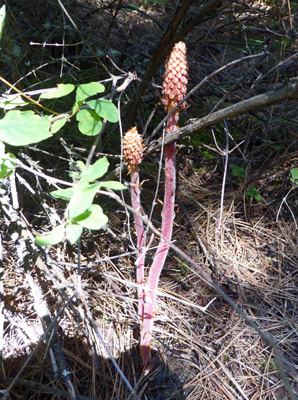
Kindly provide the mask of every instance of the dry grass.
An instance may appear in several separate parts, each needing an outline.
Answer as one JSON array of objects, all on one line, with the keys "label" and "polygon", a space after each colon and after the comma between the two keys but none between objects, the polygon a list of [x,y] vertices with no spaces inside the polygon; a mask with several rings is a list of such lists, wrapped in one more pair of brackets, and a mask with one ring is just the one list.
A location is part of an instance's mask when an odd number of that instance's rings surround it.
[{"label": "dry grass", "polygon": [[[140,399],[200,399],[255,400],[288,399],[272,350],[264,344],[257,333],[181,259],[172,250],[162,274],[153,342],[155,367],[150,375],[143,376],[138,346],[138,324],[134,265],[135,255],[131,218],[117,204],[103,198],[100,203],[109,216],[109,229],[82,236],[80,257],[82,288],[78,295],[78,249],[65,243],[43,252],[32,245],[33,234],[51,229],[51,223],[63,215],[63,203],[55,202],[48,194],[51,189],[47,183],[18,169],[16,193],[20,203],[20,211],[12,210],[11,180],[1,184],[1,235],[3,259],[4,305],[1,323],[5,319],[1,387],[3,391],[13,382],[10,394],[12,399],[48,399],[69,398],[72,391],[81,399],[133,399],[128,387],[111,361],[111,355]],[[262,329],[271,333],[280,349],[285,370],[293,390],[298,391],[297,370],[298,359],[297,282],[297,190],[289,179],[289,171],[297,166],[297,106],[289,102],[228,122],[232,141],[230,148],[244,140],[244,144],[230,154],[230,162],[246,169],[246,179],[236,178],[228,168],[221,226],[219,230],[224,157],[217,152],[210,132],[202,132],[195,138],[183,142],[179,154],[179,181],[174,236],[175,243],[208,271],[216,282]],[[96,56],[90,53],[79,34],[70,24],[58,4],[46,3],[22,1],[9,1],[9,20],[3,42],[3,49],[8,58],[2,70],[3,76],[12,82],[21,80],[20,87],[25,90],[54,86],[61,72],[61,80],[81,82],[107,78],[98,60],[103,61],[112,73],[119,73],[104,59],[107,52],[121,68],[140,74],[162,35],[162,25],[167,23],[176,2],[162,2],[159,6],[134,2],[160,24],[135,11],[121,10],[116,19],[112,18],[115,9],[103,8],[109,2],[81,1],[64,2],[80,31],[97,52]],[[225,17],[205,22],[193,30],[188,37],[192,86],[219,66],[242,56],[248,36],[256,47],[262,28],[271,54],[259,65],[239,65],[217,77],[190,102],[190,108],[180,117],[186,119],[205,115],[227,94],[224,106],[248,96],[261,71],[269,72],[256,86],[256,93],[264,92],[270,84],[282,82],[292,69],[271,70],[281,60],[286,60],[298,51],[294,40],[288,48],[280,42],[277,46],[259,20],[269,22],[263,2],[251,2],[249,7],[240,12],[246,4],[234,2]],[[18,154],[24,162],[60,179],[66,179],[72,158],[86,160],[91,142],[65,131],[63,147],[57,139],[21,150]],[[150,210],[155,189],[157,156],[146,159],[142,172],[145,182],[143,188],[144,209]],[[136,122],[143,128],[156,102],[156,91],[150,89],[139,110]],[[112,126],[106,132],[102,145],[105,152],[120,155],[119,134]],[[280,34],[291,38],[290,19],[285,6],[272,14],[283,23]],[[122,109],[124,121],[135,92],[133,84],[128,90]],[[63,43],[63,34],[70,47],[28,46],[29,42]],[[224,128],[217,126],[214,130],[220,148],[225,149]],[[251,186],[257,189],[262,199],[257,201],[248,197],[245,192]],[[152,222],[159,227],[161,206],[158,202]],[[163,109],[159,107],[148,129],[163,117]],[[206,313],[198,310],[214,298]],[[148,265],[154,254],[153,249],[148,255]],[[161,72],[154,80],[160,85]],[[58,104],[62,112],[68,104]],[[18,55],[18,48],[23,50],[23,56]],[[68,60],[62,65],[61,55]],[[198,10],[196,2],[191,12]],[[45,331],[49,333],[45,341],[43,336]]]}]

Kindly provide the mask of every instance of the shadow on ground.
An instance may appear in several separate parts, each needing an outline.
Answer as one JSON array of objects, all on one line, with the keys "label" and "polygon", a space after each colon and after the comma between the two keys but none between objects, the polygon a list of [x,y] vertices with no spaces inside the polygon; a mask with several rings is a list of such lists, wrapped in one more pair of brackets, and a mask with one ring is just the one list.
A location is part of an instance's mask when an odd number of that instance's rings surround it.
[{"label": "shadow on ground", "polygon": [[[154,366],[149,375],[143,376],[141,369],[141,361],[138,347],[134,347],[123,353],[115,360],[137,394],[135,397],[126,385],[111,361],[90,351],[83,338],[65,338],[62,345],[62,350],[70,373],[69,377],[72,383],[78,400],[92,399],[96,400],[103,399],[119,400],[124,399],[144,399],[165,400],[174,399],[181,400],[185,399],[183,392],[181,380],[157,354],[154,355]],[[54,372],[53,364],[50,357],[51,347],[49,352],[43,343],[35,352],[33,347],[28,355],[13,356],[3,360],[4,377],[0,378],[1,386],[1,394],[3,394],[10,384],[14,383],[9,393],[11,400],[22,398],[31,399],[71,399],[62,370]],[[19,371],[26,362],[32,351],[34,354],[21,375],[14,381]]]}]

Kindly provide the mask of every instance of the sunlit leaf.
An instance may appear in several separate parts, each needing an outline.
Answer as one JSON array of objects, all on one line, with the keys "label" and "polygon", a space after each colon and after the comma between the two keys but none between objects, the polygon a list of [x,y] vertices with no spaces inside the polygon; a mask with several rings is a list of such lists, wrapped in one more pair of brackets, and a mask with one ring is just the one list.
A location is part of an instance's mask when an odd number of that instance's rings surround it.
[{"label": "sunlit leaf", "polygon": [[296,180],[298,180],[298,170],[297,168],[293,168],[292,170],[291,168],[290,174],[291,172],[291,177],[290,179],[292,182],[297,184]]},{"label": "sunlit leaf", "polygon": [[74,192],[69,204],[69,219],[71,220],[81,214],[89,208],[92,203],[95,196],[100,187],[100,184],[89,184],[84,181],[78,182],[74,188]]},{"label": "sunlit leaf", "polygon": [[75,89],[75,85],[71,84],[59,84],[58,83],[57,88],[48,90],[40,95],[39,99],[48,99],[59,98],[65,96],[69,94]]},{"label": "sunlit leaf", "polygon": [[41,236],[37,236],[35,239],[35,244],[39,246],[48,246],[57,244],[65,238],[65,225],[63,224],[53,229],[53,230],[49,235]]},{"label": "sunlit leaf", "polygon": [[117,181],[101,181],[100,184],[102,188],[108,188],[114,190],[126,190],[127,188],[126,186],[121,183]]},{"label": "sunlit leaf", "polygon": [[83,161],[79,160],[78,162],[77,160],[77,164],[76,162],[78,168],[82,171],[85,171],[87,168]]},{"label": "sunlit leaf", "polygon": [[67,118],[64,118],[60,119],[54,122],[51,126],[51,133],[54,134],[57,132],[64,126],[68,119]]},{"label": "sunlit leaf", "polygon": [[96,100],[92,100],[87,102],[90,108],[94,110],[98,115],[107,120],[114,123],[118,121],[119,118],[118,111],[117,107],[111,102],[105,99],[98,99]]},{"label": "sunlit leaf", "polygon": [[9,153],[5,153],[5,146],[3,142],[0,142],[0,179],[3,179],[11,175],[16,166],[16,164],[10,159],[16,159],[16,158],[13,154]]},{"label": "sunlit leaf", "polygon": [[78,224],[88,229],[92,230],[96,230],[100,229],[108,223],[108,218],[104,213],[103,215],[102,209],[99,205],[93,204],[85,211],[85,212],[75,218],[74,221]]},{"label": "sunlit leaf", "polygon": [[73,224],[67,224],[66,227],[66,237],[69,241],[72,245],[73,244],[79,239],[82,234],[83,230],[83,227],[79,225]]},{"label": "sunlit leaf", "polygon": [[28,103],[23,100],[20,94],[14,94],[12,95],[2,95],[4,96],[0,98],[0,108],[2,108],[5,110],[11,110],[17,107],[21,107],[27,105]]},{"label": "sunlit leaf", "polygon": [[0,10],[0,41],[2,37],[2,33],[4,26],[5,21],[6,7],[7,6],[3,5]]},{"label": "sunlit leaf", "polygon": [[81,177],[85,179],[89,182],[91,182],[102,177],[107,171],[109,166],[109,163],[106,157],[102,157],[102,158],[96,161],[93,165],[89,165],[86,169],[86,166],[84,171],[82,172]]},{"label": "sunlit leaf", "polygon": [[105,88],[103,85],[98,82],[90,82],[92,83],[82,84],[77,88],[76,97],[76,102],[83,101],[87,98],[92,96],[98,93],[100,93],[104,92]]},{"label": "sunlit leaf", "polygon": [[83,101],[78,101],[80,102],[75,102],[73,107],[72,110],[72,114],[75,115],[79,110],[84,103]]},{"label": "sunlit leaf", "polygon": [[93,136],[97,135],[100,131],[102,127],[102,121],[98,114],[95,111],[91,110],[81,110],[76,114],[76,118],[79,122],[78,126],[80,131],[84,134],[88,136]]},{"label": "sunlit leaf", "polygon": [[71,187],[72,188],[60,189],[56,190],[51,192],[51,195],[55,198],[60,198],[64,200],[70,200],[73,195],[74,191],[75,190]]},{"label": "sunlit leaf", "polygon": [[31,111],[24,111],[14,110],[6,113],[6,114],[2,120],[0,120],[0,140],[14,146],[22,146],[30,144],[39,142],[48,138],[53,135],[49,132],[49,122],[47,118],[42,118],[38,115]]}]

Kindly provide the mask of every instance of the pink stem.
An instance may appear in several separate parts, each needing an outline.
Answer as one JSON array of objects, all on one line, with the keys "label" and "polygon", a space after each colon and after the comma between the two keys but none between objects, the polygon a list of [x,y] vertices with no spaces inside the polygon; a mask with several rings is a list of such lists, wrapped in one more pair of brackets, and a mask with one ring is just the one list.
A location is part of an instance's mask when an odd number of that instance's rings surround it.
[{"label": "pink stem", "polygon": [[[153,263],[150,269],[147,284],[145,290],[145,297],[143,319],[143,323],[141,329],[141,341],[140,346],[143,363],[145,369],[148,369],[151,362],[151,357],[150,344],[152,337],[155,309],[156,293],[161,272],[165,262],[170,245],[161,237]],[[176,168],[175,164],[176,158],[176,143],[173,143],[165,147],[165,186],[164,203],[162,219],[162,235],[167,241],[171,241],[172,236],[173,222],[175,214],[174,208],[175,200],[176,178]],[[173,131],[178,128],[177,123],[178,116],[174,114],[170,119],[169,117],[167,131]]]},{"label": "pink stem", "polygon": [[[134,214],[134,219],[137,237],[137,246],[138,252],[137,256],[136,265],[137,284],[139,285],[137,290],[138,296],[138,314],[141,322],[143,318],[144,296],[144,291],[142,287],[140,287],[144,285],[144,275],[145,255],[146,251],[144,247],[145,231],[144,232],[143,220],[136,214]],[[131,198],[132,206],[137,212],[141,212],[140,192],[139,173],[139,169],[138,165],[131,165],[130,169],[131,179]]]}]

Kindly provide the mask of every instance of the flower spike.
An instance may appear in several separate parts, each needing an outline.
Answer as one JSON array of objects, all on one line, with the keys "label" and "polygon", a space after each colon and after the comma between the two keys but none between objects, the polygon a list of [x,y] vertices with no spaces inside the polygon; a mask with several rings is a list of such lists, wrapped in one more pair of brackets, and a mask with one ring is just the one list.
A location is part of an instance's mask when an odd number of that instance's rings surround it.
[{"label": "flower spike", "polygon": [[[185,97],[187,90],[186,86],[188,82],[188,65],[186,55],[186,46],[183,41],[176,43],[167,61],[166,66],[166,71],[164,76],[163,89],[162,94],[163,92],[162,102],[167,110],[172,109]],[[186,108],[186,103],[183,103],[180,108],[181,109]]]},{"label": "flower spike", "polygon": [[125,133],[123,140],[123,149],[125,161],[127,162],[129,170],[130,171],[133,165],[137,165],[141,163],[142,162],[143,154],[143,141],[141,136],[138,132],[136,127],[134,127]]}]

